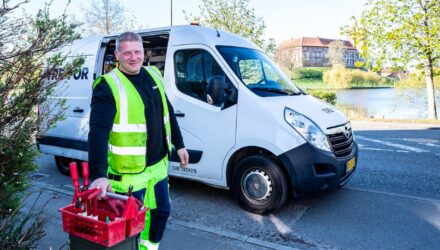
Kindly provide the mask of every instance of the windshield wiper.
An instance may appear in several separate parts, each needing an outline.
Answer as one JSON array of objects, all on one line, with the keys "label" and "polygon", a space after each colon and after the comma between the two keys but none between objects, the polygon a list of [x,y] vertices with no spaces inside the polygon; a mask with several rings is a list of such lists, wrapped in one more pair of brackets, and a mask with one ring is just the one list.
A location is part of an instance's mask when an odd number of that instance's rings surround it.
[{"label": "windshield wiper", "polygon": [[286,95],[300,95],[303,93],[299,92],[293,92],[288,90],[273,88],[258,87],[249,88],[252,90],[266,91],[267,92],[276,93]]}]

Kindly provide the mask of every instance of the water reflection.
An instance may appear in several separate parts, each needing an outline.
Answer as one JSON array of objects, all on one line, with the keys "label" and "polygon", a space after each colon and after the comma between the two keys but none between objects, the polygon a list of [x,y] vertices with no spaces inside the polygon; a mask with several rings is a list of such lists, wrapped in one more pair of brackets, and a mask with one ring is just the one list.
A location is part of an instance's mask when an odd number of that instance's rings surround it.
[{"label": "water reflection", "polygon": [[[421,119],[428,118],[427,109],[426,89],[405,89],[383,88],[381,89],[358,89],[338,90],[336,91],[337,99],[337,103],[341,105],[369,117],[380,118],[413,119]],[[440,91],[437,89],[436,94],[437,112],[440,112]]]}]

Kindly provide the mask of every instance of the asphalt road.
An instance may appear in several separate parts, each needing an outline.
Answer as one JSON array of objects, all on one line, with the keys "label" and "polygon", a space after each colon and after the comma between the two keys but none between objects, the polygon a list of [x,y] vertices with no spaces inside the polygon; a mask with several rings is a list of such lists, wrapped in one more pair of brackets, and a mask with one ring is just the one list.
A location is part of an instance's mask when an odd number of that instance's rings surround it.
[{"label": "asphalt road", "polygon": [[355,138],[360,146],[359,159],[359,169],[347,186],[352,187],[414,196],[440,200],[440,130],[434,129],[428,129],[424,130],[387,130],[361,131],[355,132]]},{"label": "asphalt road", "polygon": [[[221,236],[238,239],[240,235],[284,246],[303,249],[440,249],[440,145],[440,129],[400,129],[394,130],[375,128],[362,128],[357,130],[355,125],[355,138],[360,146],[357,169],[353,177],[344,188],[318,197],[289,201],[285,207],[274,213],[266,216],[255,215],[244,211],[240,208],[229,191],[214,188],[198,183],[171,178],[172,215],[170,221],[181,226],[217,234]],[[71,178],[58,174],[52,157],[46,156],[39,159],[40,171],[34,177],[37,186],[44,186],[72,191]]]}]

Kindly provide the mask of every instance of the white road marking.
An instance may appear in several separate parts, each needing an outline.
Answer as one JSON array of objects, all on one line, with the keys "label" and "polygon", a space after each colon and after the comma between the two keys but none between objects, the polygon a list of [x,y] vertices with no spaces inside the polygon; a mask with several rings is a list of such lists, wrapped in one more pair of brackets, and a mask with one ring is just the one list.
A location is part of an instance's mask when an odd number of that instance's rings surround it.
[{"label": "white road marking", "polygon": [[394,193],[381,191],[363,188],[354,187],[350,187],[344,186],[343,189],[372,193],[379,194],[387,195],[397,197],[415,200],[422,201],[428,203],[439,205],[440,205],[440,200],[422,197],[411,195]]},{"label": "white road marking", "polygon": [[363,147],[359,147],[360,149],[365,150],[379,151],[394,152],[405,153],[409,153],[409,151],[405,150],[397,150],[385,149],[375,148]]},{"label": "white road marking", "polygon": [[364,147],[360,147],[360,149],[365,150],[380,151],[394,152],[394,150],[387,149],[373,148]]},{"label": "white road marking", "polygon": [[440,142],[440,141],[436,139],[424,138],[395,138],[391,138],[387,137],[389,138],[385,138],[383,139],[400,140],[412,142],[423,143],[436,143]]},{"label": "white road marking", "polygon": [[343,189],[351,190],[356,191],[367,192],[390,196],[403,198],[416,200],[424,202],[433,204],[440,205],[440,200],[436,199],[421,197],[410,195],[401,194],[389,192],[380,191],[368,189],[361,188],[355,187],[344,186]]},{"label": "white road marking", "polygon": [[394,143],[386,141],[379,140],[365,137],[363,136],[359,136],[359,135],[355,138],[367,141],[369,141],[385,145],[402,149],[414,152],[421,153],[426,152],[430,152],[430,151],[414,147],[408,146],[402,144]]},{"label": "white road marking", "polygon": [[419,145],[423,145],[427,146],[432,147],[440,148],[440,145],[439,145],[432,143],[418,143]]}]

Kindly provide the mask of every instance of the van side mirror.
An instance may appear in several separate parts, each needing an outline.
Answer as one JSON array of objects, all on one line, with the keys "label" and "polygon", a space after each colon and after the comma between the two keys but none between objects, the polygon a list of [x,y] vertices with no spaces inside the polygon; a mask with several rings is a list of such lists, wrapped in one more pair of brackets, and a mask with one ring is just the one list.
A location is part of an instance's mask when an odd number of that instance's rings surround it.
[{"label": "van side mirror", "polygon": [[207,86],[207,101],[208,103],[216,106],[220,106],[224,105],[228,97],[227,91],[229,87],[229,83],[226,83],[225,78],[224,76],[212,76],[209,80]]}]

